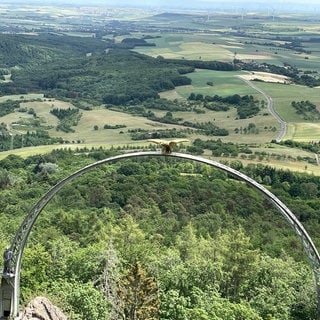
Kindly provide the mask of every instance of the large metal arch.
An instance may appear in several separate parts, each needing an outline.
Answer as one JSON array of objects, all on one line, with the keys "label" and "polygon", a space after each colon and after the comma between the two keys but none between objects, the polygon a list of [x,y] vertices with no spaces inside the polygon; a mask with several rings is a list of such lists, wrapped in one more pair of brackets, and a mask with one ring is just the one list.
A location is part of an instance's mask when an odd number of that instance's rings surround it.
[{"label": "large metal arch", "polygon": [[33,226],[42,210],[53,197],[60,190],[70,182],[86,172],[103,164],[109,163],[129,158],[158,156],[165,157],[173,157],[203,163],[222,170],[244,181],[259,191],[270,200],[291,226],[296,234],[300,239],[313,271],[314,275],[317,294],[318,307],[317,312],[317,319],[320,320],[320,286],[319,282],[320,272],[320,256],[311,238],[295,215],[290,211],[288,207],[267,189],[251,178],[240,172],[221,163],[198,156],[188,154],[176,153],[165,154],[160,152],[150,151],[145,152],[138,152],[123,154],[107,158],[88,165],[73,173],[59,182],[46,193],[42,197],[32,208],[27,215],[17,231],[9,249],[12,256],[10,260],[10,272],[3,272],[2,277],[0,297],[0,317],[3,316],[3,292],[11,294],[10,308],[10,317],[17,319],[19,315],[20,276],[22,256],[27,241]]}]

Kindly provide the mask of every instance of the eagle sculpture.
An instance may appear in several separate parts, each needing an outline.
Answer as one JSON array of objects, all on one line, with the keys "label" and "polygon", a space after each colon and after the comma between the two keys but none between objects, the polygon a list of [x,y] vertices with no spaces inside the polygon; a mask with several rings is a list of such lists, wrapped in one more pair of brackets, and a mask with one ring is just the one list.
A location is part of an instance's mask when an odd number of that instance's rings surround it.
[{"label": "eagle sculpture", "polygon": [[169,141],[158,139],[150,139],[149,142],[155,143],[161,145],[162,149],[162,153],[165,154],[170,154],[173,150],[174,146],[178,144],[179,143],[185,142],[189,142],[189,140],[183,139],[177,139]]}]

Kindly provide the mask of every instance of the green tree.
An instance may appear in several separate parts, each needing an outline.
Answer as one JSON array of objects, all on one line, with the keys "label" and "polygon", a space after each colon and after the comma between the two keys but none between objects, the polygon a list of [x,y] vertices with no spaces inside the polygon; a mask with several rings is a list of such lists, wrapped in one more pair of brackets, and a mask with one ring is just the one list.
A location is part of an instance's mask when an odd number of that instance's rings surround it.
[{"label": "green tree", "polygon": [[160,319],[163,320],[185,320],[187,319],[188,307],[190,304],[190,299],[180,295],[179,290],[176,290],[172,289],[165,293],[161,293],[161,315]]},{"label": "green tree", "polygon": [[153,259],[157,248],[150,242],[146,236],[145,232],[139,227],[139,225],[131,215],[127,215],[120,221],[119,225],[112,228],[111,233],[112,239],[116,239],[114,243],[117,250],[121,256],[122,260],[125,264],[133,264],[137,261],[143,261],[147,262]]},{"label": "green tree", "polygon": [[265,255],[260,255],[259,268],[256,273],[252,276],[248,284],[246,295],[252,307],[259,312],[263,319],[291,319],[292,314],[298,315],[297,319],[314,319],[316,307],[315,304],[316,299],[311,270],[302,263],[295,262],[292,258],[287,257],[281,258],[272,258]]},{"label": "green tree", "polygon": [[258,264],[258,251],[253,248],[249,237],[245,235],[243,228],[239,228],[219,235],[217,239],[218,245],[219,255],[223,265],[222,268],[223,276],[221,290],[223,297],[227,297],[233,301],[239,302],[243,295],[243,291],[246,286],[247,282],[257,270]]},{"label": "green tree", "polygon": [[10,178],[9,174],[7,170],[1,170],[0,173],[0,189],[4,189],[10,185]]},{"label": "green tree", "polygon": [[71,320],[108,320],[109,316],[108,303],[104,296],[102,291],[98,290],[90,283],[85,283],[73,281],[57,281],[52,284],[49,291],[53,295],[59,298],[60,302],[62,305],[63,309],[67,311],[70,316]]},{"label": "green tree", "polygon": [[121,318],[125,320],[153,320],[158,319],[159,311],[159,289],[154,277],[148,277],[146,271],[142,268],[141,264],[137,261],[122,279],[119,288],[119,294],[122,304],[121,308],[122,312]]},{"label": "green tree", "polygon": [[262,320],[258,313],[246,302],[242,301],[239,303],[234,303],[225,298],[221,298],[218,292],[214,291],[208,292],[204,292],[197,289],[192,291],[192,296],[193,306],[188,311],[188,319],[192,320],[195,319],[200,319],[207,320],[205,319],[216,320]]},{"label": "green tree", "polygon": [[49,279],[47,274],[52,260],[49,254],[45,249],[43,245],[39,244],[25,248],[24,253],[24,257],[22,263],[22,272],[21,279],[22,295],[24,299],[32,297],[36,294],[44,291],[48,286]]}]

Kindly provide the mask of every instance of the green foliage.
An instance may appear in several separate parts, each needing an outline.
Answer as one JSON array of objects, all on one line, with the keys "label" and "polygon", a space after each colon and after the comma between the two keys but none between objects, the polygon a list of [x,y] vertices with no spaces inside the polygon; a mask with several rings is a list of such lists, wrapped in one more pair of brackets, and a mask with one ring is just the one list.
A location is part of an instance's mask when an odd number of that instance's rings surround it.
[{"label": "green foliage", "polygon": [[[24,256],[21,282],[24,301],[38,293],[51,295],[69,315],[71,319],[116,319],[121,309],[129,316],[133,294],[137,294],[140,301],[154,301],[140,308],[141,316],[162,319],[282,319],[286,320],[313,319],[316,311],[314,285],[311,271],[306,262],[300,245],[290,228],[269,203],[253,189],[215,169],[187,161],[183,162],[168,158],[146,158],[99,166],[65,187],[59,192],[42,213],[34,227]],[[34,203],[59,180],[96,159],[98,150],[84,150],[76,155],[67,150],[56,150],[50,154],[23,159],[12,155],[1,161],[4,184],[0,194],[1,219],[6,228],[0,231],[0,246],[4,247],[17,229],[22,219]],[[278,194],[306,225],[318,244],[318,192],[319,178],[257,165],[243,166],[236,161],[231,165],[251,176],[269,180],[270,190]],[[219,141],[198,141],[214,148],[225,148],[223,152],[229,152],[235,145],[224,145]],[[147,300],[149,288],[154,299]],[[47,172],[46,180],[42,176],[42,170]],[[99,157],[108,155],[99,151]],[[147,312],[159,312],[159,316]]]},{"label": "green foliage", "polygon": [[[23,302],[40,292],[54,296],[73,319],[116,319],[115,313],[122,304],[122,318],[181,320],[208,319],[213,320],[314,319],[316,311],[313,279],[297,239],[270,203],[255,191],[224,173],[211,168],[186,161],[177,163],[173,158],[159,159],[147,158],[101,166],[64,187],[43,211],[33,230],[23,261],[22,282]],[[286,64],[282,67],[265,63],[243,62],[234,59],[234,63],[196,60],[153,58],[127,50],[139,45],[154,45],[144,41],[153,37],[125,38],[120,45],[104,36],[106,29],[116,36],[125,22],[113,21],[98,31],[97,23],[86,25],[86,31],[95,33],[97,37],[75,37],[39,31],[36,36],[3,32],[0,36],[0,74],[11,74],[11,82],[1,83],[1,95],[42,91],[46,96],[72,100],[76,107],[88,110],[105,102],[109,108],[144,116],[150,120],[187,126],[186,130],[130,130],[133,139],[184,137],[189,134],[228,135],[227,131],[210,122],[187,123],[173,113],[179,111],[204,113],[206,109],[221,112],[236,108],[239,119],[251,118],[260,111],[259,103],[251,96],[234,95],[225,97],[191,94],[187,102],[169,101],[159,98],[159,92],[192,83],[186,74],[198,68],[231,71],[239,68],[284,74],[297,83],[312,86],[319,85],[319,77],[310,71],[303,73],[297,68]],[[111,155],[103,150],[76,150],[77,156],[69,150],[57,150],[48,155],[36,156],[25,159],[12,155],[0,162],[0,199],[2,228],[0,232],[0,249],[5,247],[34,203],[57,182],[83,166]],[[264,184],[284,201],[305,225],[315,241],[319,246],[319,178],[259,165],[243,166],[241,162],[231,159],[229,165]],[[25,134],[11,136],[5,124],[1,124],[0,150],[60,142],[39,128]],[[189,152],[202,154],[206,148],[215,156],[233,156],[253,153],[248,147],[219,141],[196,139]],[[59,129],[69,133],[80,118],[79,109],[65,110],[53,110],[60,121]],[[308,53],[300,39],[270,35],[271,46]],[[293,104],[304,118],[318,120],[318,115],[312,102],[303,101]],[[296,143],[291,141],[284,144],[319,153],[319,143]],[[0,105],[2,116],[13,112],[20,104],[8,101]],[[253,122],[237,130],[254,135],[258,130]],[[190,28],[190,15],[175,15],[182,22],[187,20]],[[142,27],[134,22],[134,27],[126,27],[125,34]],[[106,279],[111,280],[113,295],[107,290]],[[120,125],[105,125],[103,129],[121,129]],[[34,110],[19,109],[31,113],[39,124]],[[165,110],[165,116],[160,116],[153,110]],[[239,31],[229,30],[233,37],[239,35]],[[311,43],[318,41],[310,36],[306,41]],[[203,22],[201,15],[192,23]],[[118,257],[113,265],[111,255]],[[179,32],[186,29],[179,23]],[[157,18],[163,18],[172,14],[164,14]],[[80,29],[78,22],[72,26]],[[241,37],[247,34],[241,30]]]},{"label": "green foliage", "polygon": [[25,147],[29,147],[42,145],[46,145],[58,143],[63,143],[63,139],[56,137],[50,137],[47,131],[41,130],[37,130],[33,132],[28,132],[24,134],[11,135],[7,133],[0,135],[0,151],[6,151],[12,149],[16,149]]},{"label": "green foliage", "polygon": [[25,167],[24,159],[23,158],[19,156],[14,154],[10,154],[4,159],[0,161],[1,167],[5,169],[10,170],[14,169],[21,168],[21,169]]},{"label": "green foliage", "polygon": [[174,63],[178,63],[182,65],[187,66],[194,68],[207,69],[211,70],[230,71],[237,70],[238,67],[233,64],[228,62],[214,61],[208,61],[190,60],[186,60],[166,59],[169,61]]},{"label": "green foliage", "polygon": [[[309,305],[315,304],[316,299],[313,291],[306,292],[306,283],[311,280],[306,279],[306,270],[290,258],[280,259],[272,258],[265,256],[261,256],[258,273],[249,280],[254,283],[254,287],[250,282],[250,291],[247,296],[251,296],[251,305],[257,310],[258,310],[263,319],[277,319],[281,318],[286,319],[291,319],[292,312],[292,308],[299,310],[304,314],[306,319],[312,319],[314,315],[314,311],[310,313],[305,313],[305,308]],[[296,296],[295,287],[300,287],[298,296]],[[265,286],[266,283],[270,283],[268,287]]]},{"label": "green foliage", "polygon": [[236,156],[241,152],[243,151],[241,147],[237,145],[230,142],[228,143],[224,143],[220,140],[210,140],[204,141],[200,139],[195,139],[193,143],[193,145],[199,148],[203,149],[207,149],[212,151],[212,155],[217,156],[223,156],[221,155],[228,156]]},{"label": "green foliage", "polygon": [[35,66],[28,70],[24,69],[13,71],[12,76],[13,83],[10,85],[17,90],[26,90],[28,91],[41,90],[45,91],[47,96],[53,96],[63,98],[82,98],[101,103],[120,105],[130,102],[137,103],[152,98],[158,98],[158,92],[171,89],[178,85],[190,84],[191,80],[186,77],[181,75],[179,71],[180,66],[169,61],[156,59],[123,49],[110,49],[107,53],[85,58],[55,60],[50,62]]},{"label": "green foliage", "polygon": [[146,272],[139,263],[135,263],[125,276],[121,280],[119,291],[119,298],[121,302],[121,306],[120,307],[123,319],[134,320],[153,320],[158,319],[159,307],[158,287],[154,278],[147,276]]},{"label": "green foliage", "polygon": [[290,140],[285,140],[277,143],[281,144],[279,145],[284,145],[293,148],[298,148],[303,150],[307,150],[316,153],[320,152],[320,142],[315,142],[317,141],[311,142],[301,142]]},{"label": "green foliage", "polygon": [[250,96],[246,95],[241,97],[240,95],[236,94],[226,97],[222,97],[217,95],[211,96],[207,96],[203,97],[203,95],[199,94],[191,93],[187,100],[195,101],[199,101],[203,102],[203,106],[208,109],[216,111],[228,111],[232,107],[237,107],[237,113],[240,119],[245,119],[253,116],[257,114],[260,110],[259,101],[255,100],[250,94]]},{"label": "green foliage", "polygon": [[143,102],[143,107],[149,109],[165,110],[173,112],[176,111],[189,111],[192,109],[191,108],[188,104],[184,104],[179,101],[173,101],[161,98],[157,99],[149,99]]},{"label": "green foliage", "polygon": [[245,282],[253,276],[258,271],[258,256],[257,251],[254,250],[250,242],[250,238],[246,236],[242,229],[239,229],[223,235],[218,238],[218,242],[221,241],[219,244],[221,252],[223,265],[222,270],[223,275],[222,280],[222,289],[221,287],[222,296],[230,298],[234,301],[240,302],[242,298],[246,298],[246,294],[243,294]]},{"label": "green foliage", "polygon": [[84,55],[88,52],[102,52],[106,46],[106,42],[97,39],[76,37],[63,35],[59,35],[52,33],[41,33],[36,36],[31,36],[19,34],[4,34],[2,33],[0,37],[0,67],[6,67],[23,66],[37,64],[64,58],[66,54],[73,57]]},{"label": "green foliage", "polygon": [[105,124],[103,128],[106,129],[115,129],[126,128],[126,125],[111,125]]},{"label": "green foliage", "polygon": [[24,254],[23,267],[22,265],[23,271],[21,276],[22,296],[25,299],[32,297],[37,293],[44,292],[48,285],[47,271],[51,263],[51,257],[46,251],[43,245],[39,244],[26,248]]},{"label": "green foliage", "polygon": [[5,102],[1,102],[0,105],[0,117],[2,117],[13,112],[14,112],[15,109],[19,108],[20,104],[20,102],[18,101],[8,100]]},{"label": "green foliage", "polygon": [[309,101],[310,100],[305,100],[307,101],[302,101],[298,102],[294,101],[290,104],[296,109],[296,113],[300,115],[302,115],[304,120],[316,120],[320,119],[320,113],[317,109],[317,106]]},{"label": "green foliage", "polygon": [[1,170],[0,173],[0,189],[4,189],[9,186],[11,182],[10,180],[10,176],[7,170]]},{"label": "green foliage", "polygon": [[130,135],[132,140],[139,140],[152,139],[173,138],[184,138],[188,135],[185,134],[183,130],[178,130],[174,128],[174,129],[157,130],[153,130],[133,129],[129,130]]},{"label": "green foliage", "polygon": [[107,301],[105,300],[102,292],[98,290],[90,283],[84,283],[73,281],[69,282],[61,281],[57,281],[50,289],[50,293],[56,296],[60,300],[63,307],[70,315],[71,320],[94,320],[109,319],[109,309]]},{"label": "green foliage", "polygon": [[143,39],[135,38],[125,38],[120,42],[123,44],[124,44],[130,48],[134,48],[136,46],[155,46],[155,44],[154,43],[150,43]]},{"label": "green foliage", "polygon": [[249,304],[244,302],[240,303],[233,303],[226,299],[221,298],[216,292],[213,292],[209,295],[203,292],[198,290],[194,290],[193,295],[193,299],[198,302],[198,307],[191,308],[187,311],[188,317],[187,319],[194,319],[194,317],[200,317],[196,319],[208,319],[221,320],[228,319],[257,320],[261,320],[263,319]]},{"label": "green foliage", "polygon": [[73,108],[69,108],[67,109],[53,109],[49,112],[51,113],[57,117],[60,121],[60,122],[57,126],[57,131],[61,130],[62,131],[67,132],[71,132],[75,131],[70,127],[77,125],[80,119],[82,114],[80,113],[79,109]]},{"label": "green foliage", "polygon": [[184,122],[183,124],[186,126],[188,126],[199,129],[198,131],[208,136],[225,136],[229,135],[229,134],[228,130],[221,128],[220,128],[216,125],[210,121],[209,122],[199,123]]}]

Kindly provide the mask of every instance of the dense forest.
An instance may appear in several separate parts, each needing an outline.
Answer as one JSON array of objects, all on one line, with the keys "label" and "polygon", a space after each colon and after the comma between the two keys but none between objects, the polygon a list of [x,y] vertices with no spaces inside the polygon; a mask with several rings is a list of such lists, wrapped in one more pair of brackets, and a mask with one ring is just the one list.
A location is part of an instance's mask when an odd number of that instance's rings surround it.
[{"label": "dense forest", "polygon": [[[48,296],[74,319],[136,319],[132,314],[139,315],[139,319],[245,319],[315,319],[316,301],[312,272],[305,257],[299,240],[285,220],[261,194],[223,172],[205,165],[164,157],[157,158],[147,157],[99,166],[62,189],[42,212],[32,231],[28,246],[25,250],[21,278],[23,303],[40,294]],[[29,157],[25,159],[12,155],[0,161],[0,198],[2,223],[8,227],[0,229],[0,247],[3,251],[27,212],[52,185],[85,165],[112,155],[119,151],[90,150],[84,149],[74,153],[69,150],[57,150],[47,154]],[[228,164],[262,183],[287,204],[301,221],[319,247],[319,178],[259,165],[242,166],[241,162],[231,160]]]},{"label": "dense forest", "polygon": [[[34,67],[30,70],[13,72],[11,77],[13,81],[11,85],[11,89],[30,92],[35,91],[40,91],[45,92],[47,96],[63,98],[81,98],[100,103],[108,103],[116,105],[122,104],[132,101],[143,101],[149,98],[158,97],[158,92],[174,88],[174,86],[179,85],[190,84],[191,80],[182,75],[193,70],[189,68],[184,68],[164,61],[151,58],[123,49],[110,49],[108,53],[94,57],[90,57],[74,60],[58,61]],[[5,89],[10,90],[10,83]]]},{"label": "dense forest", "polygon": [[[0,35],[0,68],[1,74],[10,74],[10,81],[1,84],[0,94],[24,94],[30,92],[42,92],[48,97],[54,97],[62,99],[70,99],[76,101],[80,99],[95,104],[105,103],[113,105],[138,104],[152,98],[158,99],[160,92],[172,89],[177,86],[191,84],[191,80],[186,75],[196,68],[225,71],[232,71],[240,69],[252,71],[256,70],[282,74],[291,78],[294,83],[310,86],[318,86],[319,79],[309,74],[301,74],[300,70],[291,65],[278,66],[265,63],[258,64],[253,62],[247,63],[237,60],[231,63],[216,61],[204,61],[180,59],[166,59],[161,56],[155,58],[132,51],[135,46],[147,45],[144,39],[126,38],[120,43],[116,43],[111,39],[75,37],[52,33],[42,33],[36,36],[16,35],[4,34]],[[247,107],[244,111],[239,111],[240,118],[245,118],[252,115]],[[217,104],[207,100],[206,105],[209,109]],[[257,113],[258,109],[255,105],[253,114]]]},{"label": "dense forest", "polygon": [[158,93],[167,90],[172,89],[176,86],[190,84],[191,80],[185,76],[186,73],[193,72],[196,67],[229,71],[234,69],[232,64],[221,62],[202,62],[203,66],[197,61],[166,60],[161,57],[155,58],[129,51],[136,45],[142,45],[134,38],[124,39],[122,43],[116,45],[113,41],[93,38],[83,38],[66,36],[54,34],[41,34],[41,36],[5,35],[0,35],[0,39],[5,49],[0,52],[0,66],[5,73],[10,69],[12,82],[3,83],[0,88],[2,94],[10,94],[14,93],[23,94],[29,92],[43,92],[49,97],[76,99],[80,98],[91,102],[121,105],[129,102],[135,104],[150,98],[159,98]]}]

